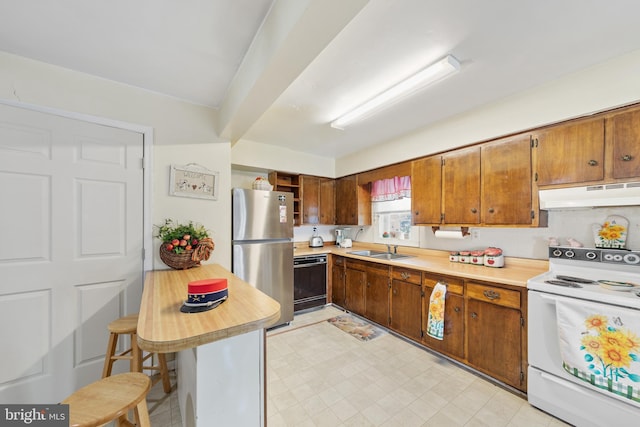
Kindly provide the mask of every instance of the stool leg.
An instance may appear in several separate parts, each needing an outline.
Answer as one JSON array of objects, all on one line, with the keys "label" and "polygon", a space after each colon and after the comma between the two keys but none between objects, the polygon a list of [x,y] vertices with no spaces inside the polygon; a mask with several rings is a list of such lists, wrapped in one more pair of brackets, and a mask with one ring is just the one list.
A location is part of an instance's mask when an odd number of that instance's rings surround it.
[{"label": "stool leg", "polygon": [[109,340],[107,348],[107,352],[105,356],[105,361],[103,369],[102,378],[105,378],[111,375],[114,359],[112,358],[115,354],[117,344],[118,334],[114,333],[110,333]]},{"label": "stool leg", "polygon": [[142,372],[142,357],[141,350],[138,346],[137,341],[137,334],[132,332],[131,337],[131,344],[132,358],[130,362],[130,372]]},{"label": "stool leg", "polygon": [[136,415],[137,427],[151,427],[150,419],[147,406],[146,399],[143,398],[136,407],[134,411]]},{"label": "stool leg", "polygon": [[170,393],[171,389],[171,385],[167,366],[166,357],[162,352],[157,354],[158,357],[160,374],[162,379],[163,387],[165,393]]}]

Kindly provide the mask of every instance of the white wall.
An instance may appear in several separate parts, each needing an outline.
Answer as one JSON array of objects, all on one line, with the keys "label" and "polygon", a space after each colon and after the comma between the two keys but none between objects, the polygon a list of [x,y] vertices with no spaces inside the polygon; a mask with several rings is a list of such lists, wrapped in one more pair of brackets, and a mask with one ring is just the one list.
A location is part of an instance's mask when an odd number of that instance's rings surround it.
[{"label": "white wall", "polygon": [[[168,216],[180,221],[192,220],[201,223],[212,232],[216,246],[210,262],[218,262],[226,267],[230,267],[230,236],[228,232],[230,221],[230,143],[218,139],[214,127],[216,116],[215,110],[81,73],[5,53],[0,52],[0,98],[8,100],[153,128],[152,171],[152,184],[153,192],[151,222],[159,225]],[[211,201],[169,196],[169,164],[184,164],[194,162],[220,173],[218,201]],[[155,254],[153,268],[167,268]],[[153,251],[157,254],[157,240]]]}]

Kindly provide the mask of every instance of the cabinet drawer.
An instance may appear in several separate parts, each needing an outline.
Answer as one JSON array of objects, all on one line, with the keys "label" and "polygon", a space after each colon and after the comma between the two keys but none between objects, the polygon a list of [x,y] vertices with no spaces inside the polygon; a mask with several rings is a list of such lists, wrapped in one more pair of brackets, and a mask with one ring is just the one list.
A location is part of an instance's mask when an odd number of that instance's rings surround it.
[{"label": "cabinet drawer", "polygon": [[446,285],[447,289],[447,292],[459,295],[463,295],[464,289],[464,282],[462,279],[445,276],[439,276],[427,274],[424,274],[423,280],[423,284],[432,288],[439,282]]},{"label": "cabinet drawer", "polygon": [[369,263],[364,261],[348,258],[347,258],[345,262],[346,262],[346,268],[351,269],[364,271]]},{"label": "cabinet drawer", "polygon": [[467,283],[467,297],[478,300],[488,302],[507,307],[515,308],[519,309],[521,306],[521,297],[520,292],[493,286],[473,283]]},{"label": "cabinet drawer", "polygon": [[399,280],[420,285],[422,282],[422,271],[398,267],[393,266],[392,271],[392,279]]},{"label": "cabinet drawer", "polygon": [[345,265],[345,261],[344,257],[337,256],[333,256],[332,261],[334,266],[343,266]]}]

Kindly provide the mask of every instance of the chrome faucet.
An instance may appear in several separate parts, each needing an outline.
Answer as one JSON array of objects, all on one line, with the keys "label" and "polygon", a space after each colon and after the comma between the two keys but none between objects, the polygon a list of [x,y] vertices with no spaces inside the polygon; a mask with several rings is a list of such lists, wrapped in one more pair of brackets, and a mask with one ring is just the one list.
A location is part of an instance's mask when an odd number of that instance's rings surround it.
[{"label": "chrome faucet", "polygon": [[391,254],[392,253],[391,248],[392,245],[390,244],[386,244],[387,248],[387,253]]}]

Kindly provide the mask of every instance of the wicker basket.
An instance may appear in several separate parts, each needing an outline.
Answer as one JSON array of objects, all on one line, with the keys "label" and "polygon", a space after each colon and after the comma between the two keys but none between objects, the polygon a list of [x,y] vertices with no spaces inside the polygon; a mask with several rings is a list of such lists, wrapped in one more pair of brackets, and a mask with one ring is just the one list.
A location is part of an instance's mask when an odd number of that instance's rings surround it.
[{"label": "wicker basket", "polygon": [[193,261],[192,258],[193,250],[189,250],[182,253],[178,254],[172,251],[168,251],[165,246],[165,244],[161,244],[159,253],[161,260],[168,266],[175,269],[187,269],[195,267],[200,265],[200,261]]},{"label": "wicker basket", "polygon": [[200,261],[209,259],[211,253],[214,249],[215,245],[212,240],[213,239],[207,237],[200,240],[200,241],[195,247],[195,249],[187,250],[180,254],[167,250],[164,243],[160,245],[160,250],[159,252],[161,260],[168,266],[175,269],[187,269],[200,266]]}]

